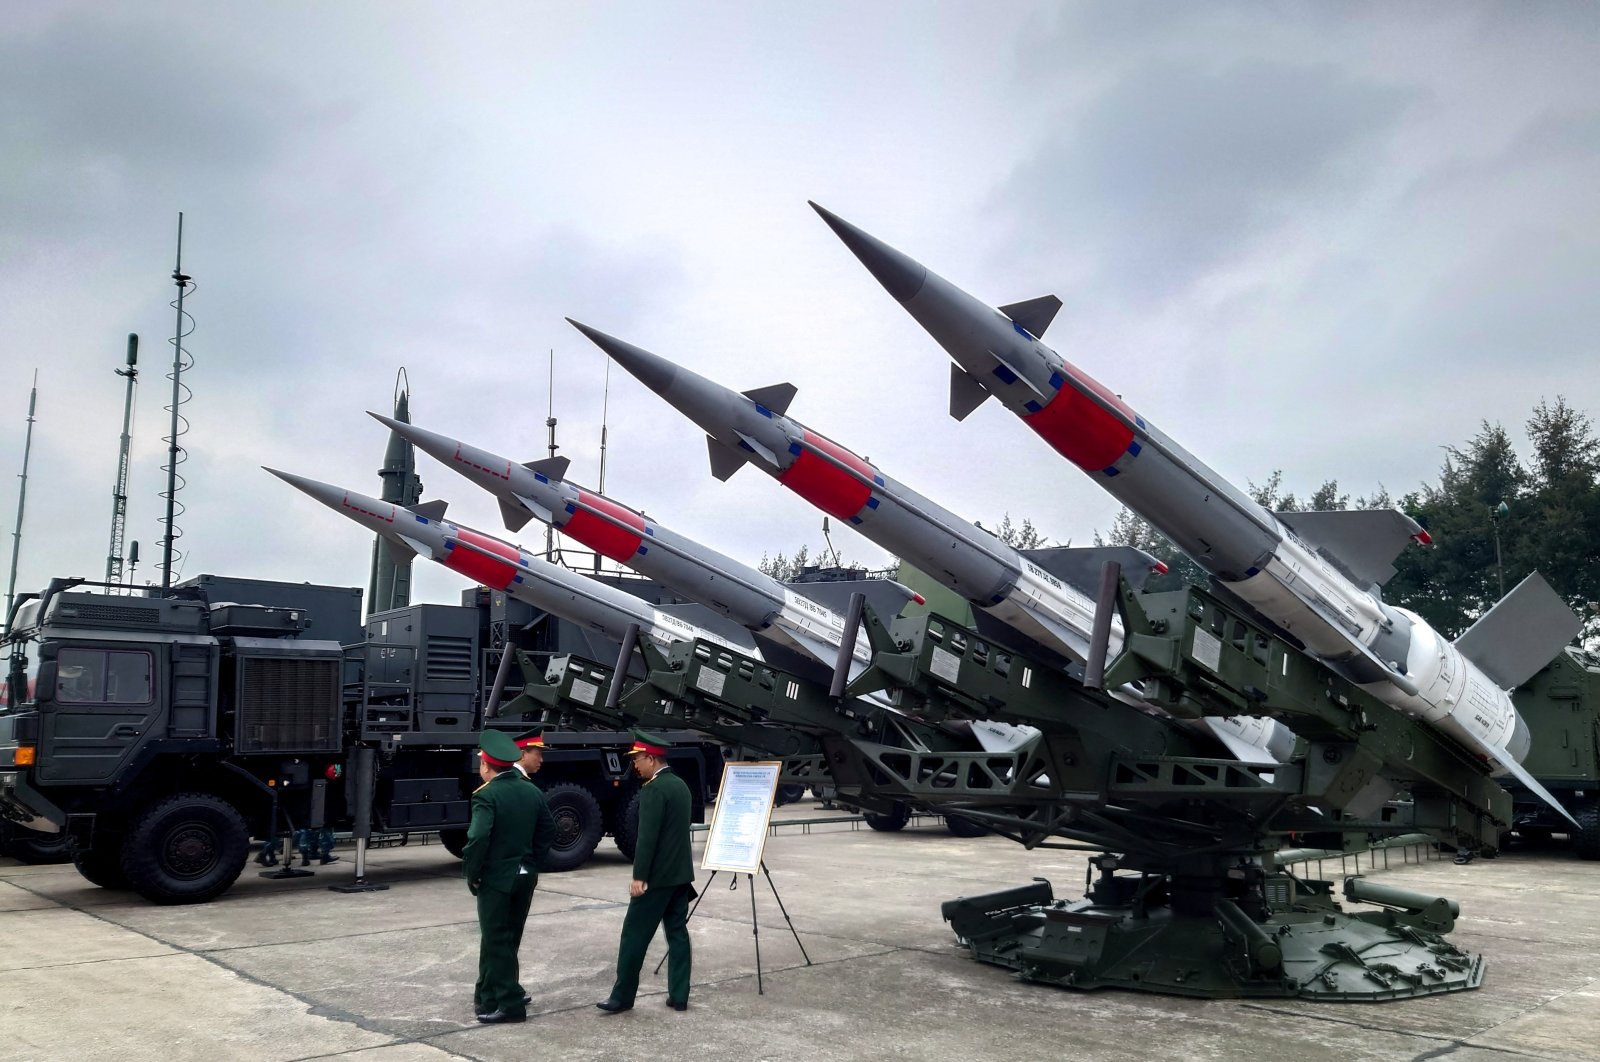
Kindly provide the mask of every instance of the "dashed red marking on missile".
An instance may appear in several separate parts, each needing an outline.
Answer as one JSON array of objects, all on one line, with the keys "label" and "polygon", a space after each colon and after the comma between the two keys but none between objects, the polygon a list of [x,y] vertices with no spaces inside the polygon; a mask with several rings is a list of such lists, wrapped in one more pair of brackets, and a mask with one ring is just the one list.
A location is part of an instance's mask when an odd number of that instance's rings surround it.
[{"label": "dashed red marking on missile", "polygon": [[[447,548],[443,562],[445,566],[491,589],[505,590],[517,575],[520,553],[516,548],[498,540],[458,526],[453,537],[477,549]],[[504,563],[485,553],[505,558]]]},{"label": "dashed red marking on missile", "polygon": [[851,520],[866,506],[871,496],[871,488],[813,452],[813,448],[856,470],[870,482],[877,478],[876,470],[867,462],[839,445],[809,430],[803,432],[805,445],[791,444],[791,451],[797,457],[790,467],[777,477],[780,482],[825,512],[840,519]]},{"label": "dashed red marking on missile", "polygon": [[[633,558],[641,546],[646,524],[642,516],[600,495],[579,490],[579,503],[561,529],[566,534],[606,557],[624,563]],[[625,530],[587,510],[585,506],[598,511],[637,530],[637,534]]]},{"label": "dashed red marking on missile", "polygon": [[499,479],[509,482],[510,461],[507,461],[503,471],[480,464],[465,457],[462,452],[462,444],[458,443],[458,447],[454,455],[454,461]]},{"label": "dashed red marking on missile", "polygon": [[1061,372],[1068,374],[1054,396],[1044,408],[1023,418],[1029,426],[1063,456],[1086,471],[1098,472],[1112,466],[1127,450],[1134,437],[1133,429],[1085,392],[1091,392],[1103,402],[1124,414],[1129,422],[1136,420],[1136,415],[1125,403],[1096,380],[1064,362]]},{"label": "dashed red marking on missile", "polygon": [[391,506],[387,514],[374,511],[351,501],[350,495],[347,491],[342,501],[343,507],[359,514],[386,522],[392,525],[395,521],[395,507]]}]

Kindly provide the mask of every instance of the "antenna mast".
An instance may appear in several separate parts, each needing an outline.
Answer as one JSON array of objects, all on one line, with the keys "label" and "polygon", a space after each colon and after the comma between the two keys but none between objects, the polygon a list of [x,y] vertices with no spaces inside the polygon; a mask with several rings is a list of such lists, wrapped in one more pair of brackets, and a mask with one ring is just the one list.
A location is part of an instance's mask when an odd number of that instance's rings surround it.
[{"label": "antenna mast", "polygon": [[[555,458],[558,447],[556,440],[556,432],[557,420],[553,413],[554,352],[552,347],[549,356],[549,388],[547,418],[546,424],[549,434],[548,451],[551,458]],[[553,558],[554,530],[553,525],[547,525],[545,559],[550,562]]]},{"label": "antenna mast", "polygon": [[34,378],[29,400],[24,454],[18,505],[13,538],[13,546],[6,602],[6,631],[9,635],[17,572],[22,524],[24,515],[29,461],[31,456],[31,439],[35,415],[37,391],[37,369],[35,369]]},{"label": "antenna mast", "polygon": [[114,369],[116,374],[126,378],[124,419],[120,441],[118,469],[113,492],[113,504],[110,539],[105,578],[107,583],[120,583],[123,577],[124,555],[124,539],[127,503],[127,488],[130,458],[130,430],[134,391],[138,375],[137,364],[138,335],[130,333],[128,337],[125,369]]},{"label": "antenna mast", "polygon": [[173,384],[170,410],[171,418],[168,440],[169,448],[167,471],[166,507],[164,522],[166,534],[162,542],[162,590],[169,590],[172,584],[174,544],[181,532],[175,525],[175,518],[185,510],[176,500],[177,490],[184,484],[176,469],[186,455],[178,440],[187,431],[188,421],[179,415],[179,407],[187,401],[188,390],[181,382],[182,374],[192,361],[186,361],[182,340],[189,333],[184,330],[186,314],[183,306],[185,295],[192,285],[191,278],[181,272],[181,257],[183,214],[179,211],[178,223],[177,254],[172,278],[178,289],[178,296],[172,304],[176,310],[175,334],[171,342],[174,348],[173,368],[170,377]]}]

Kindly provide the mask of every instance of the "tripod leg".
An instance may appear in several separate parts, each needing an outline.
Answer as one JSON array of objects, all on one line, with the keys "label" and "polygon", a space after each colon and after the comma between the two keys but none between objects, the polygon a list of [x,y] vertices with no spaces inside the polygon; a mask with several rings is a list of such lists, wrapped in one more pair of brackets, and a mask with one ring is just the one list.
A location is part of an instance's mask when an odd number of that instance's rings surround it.
[{"label": "tripod leg", "polygon": [[747,884],[750,890],[752,911],[752,926],[755,945],[755,951],[758,981],[758,995],[764,994],[764,988],[762,978],[759,939],[759,923],[757,915],[753,883],[753,875],[747,874]]},{"label": "tripod leg", "polygon": [[808,967],[812,963],[797,932],[772,879],[770,873],[763,860],[761,864],[761,868],[773,892],[775,898],[796,942],[799,947]]},{"label": "tripod leg", "polygon": [[[706,891],[700,892],[686,917],[686,921],[692,918],[699,905],[715,878],[718,871],[713,870],[706,884]],[[665,955],[659,960],[653,975],[659,975],[662,966],[666,960],[666,956]]]}]

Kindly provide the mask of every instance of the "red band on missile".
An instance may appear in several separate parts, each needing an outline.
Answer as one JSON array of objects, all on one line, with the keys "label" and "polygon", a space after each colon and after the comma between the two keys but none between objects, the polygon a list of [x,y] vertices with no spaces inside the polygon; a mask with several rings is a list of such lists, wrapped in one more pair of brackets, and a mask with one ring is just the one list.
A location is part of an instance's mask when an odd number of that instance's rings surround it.
[{"label": "red band on missile", "polygon": [[[602,496],[579,490],[579,505],[561,528],[562,532],[608,558],[623,563],[632,559],[641,545],[645,526],[644,519],[638,514]],[[588,511],[585,507],[591,508],[635,529],[638,533],[632,533]]]},{"label": "red band on missile", "polygon": [[806,445],[800,448],[793,464],[778,477],[779,482],[827,513],[840,519],[850,520],[864,508],[871,496],[871,488],[813,451],[826,453],[840,463],[856,470],[870,482],[876,478],[875,469],[865,461],[832,441],[806,430],[803,435]]},{"label": "red band on missile", "polygon": [[[462,528],[456,528],[455,537],[461,542],[477,548],[473,549],[457,547],[446,551],[445,566],[491,589],[504,590],[510,585],[516,573],[520,555],[516,548],[499,540]],[[485,552],[506,558],[506,562],[500,562],[485,554]]]},{"label": "red band on missile", "polygon": [[[1135,436],[1130,424],[1137,416],[1118,397],[1092,378],[1064,363],[1063,367],[1070,375],[1043,409],[1024,418],[1027,424],[1061,454],[1086,471],[1097,472],[1109,467],[1126,451]],[[1122,413],[1127,419],[1126,423],[1085,392],[1090,391],[1103,402]]]}]

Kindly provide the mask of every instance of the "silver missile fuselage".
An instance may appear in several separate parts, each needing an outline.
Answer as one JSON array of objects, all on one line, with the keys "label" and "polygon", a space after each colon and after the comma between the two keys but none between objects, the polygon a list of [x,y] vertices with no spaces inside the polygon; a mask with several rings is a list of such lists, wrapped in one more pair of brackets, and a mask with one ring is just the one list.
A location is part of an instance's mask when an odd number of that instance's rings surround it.
[{"label": "silver missile fuselage", "polygon": [[640,633],[663,647],[682,640],[703,639],[746,654],[749,650],[658,608],[630,594],[543,560],[518,546],[445,519],[427,516],[402,506],[319,481],[268,469],[291,485],[391,542],[395,547],[425,556],[478,584],[502,592],[614,641],[621,641],[629,624],[638,624]]},{"label": "silver missile fuselage", "polygon": [[898,282],[888,289],[952,358],[952,412],[962,416],[978,403],[968,397],[956,406],[957,392],[978,388],[1000,401],[1055,450],[1174,543],[1220,583],[1317,655],[1390,705],[1431,722],[1480,748],[1521,761],[1529,737],[1507,694],[1414,613],[1384,604],[1374,592],[1357,585],[1275,516],[1157,429],[1106,386],[1063,358],[1022,325],[875,238],[817,208],[874,275]]},{"label": "silver missile fuselage", "polygon": [[[845,632],[845,618],[758,570],[664,527],[641,512],[564,479],[564,462],[539,461],[522,464],[471,444],[373,414],[425,452],[499,498],[504,512],[508,506],[551,526],[600,555],[625,566],[751,630],[833,666]],[[865,667],[871,655],[864,641],[853,647],[856,673]]]}]

